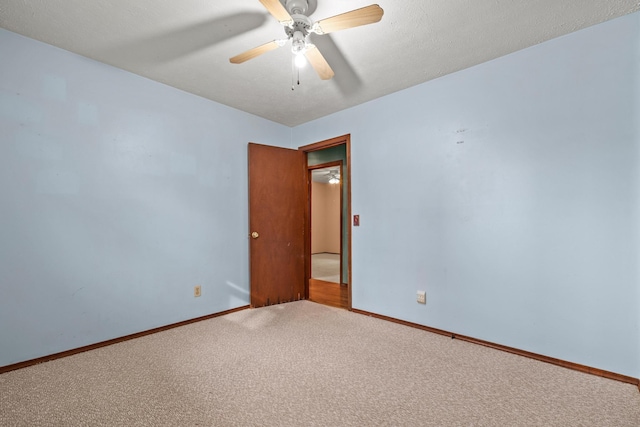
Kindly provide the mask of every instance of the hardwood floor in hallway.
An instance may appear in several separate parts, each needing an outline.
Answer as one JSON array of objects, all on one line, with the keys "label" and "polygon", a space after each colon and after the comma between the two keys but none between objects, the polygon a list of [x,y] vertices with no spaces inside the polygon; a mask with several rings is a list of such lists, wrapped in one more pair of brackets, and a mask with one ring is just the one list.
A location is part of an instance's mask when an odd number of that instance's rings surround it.
[{"label": "hardwood floor in hallway", "polygon": [[318,303],[340,308],[348,309],[348,286],[311,278],[309,281],[309,300]]}]

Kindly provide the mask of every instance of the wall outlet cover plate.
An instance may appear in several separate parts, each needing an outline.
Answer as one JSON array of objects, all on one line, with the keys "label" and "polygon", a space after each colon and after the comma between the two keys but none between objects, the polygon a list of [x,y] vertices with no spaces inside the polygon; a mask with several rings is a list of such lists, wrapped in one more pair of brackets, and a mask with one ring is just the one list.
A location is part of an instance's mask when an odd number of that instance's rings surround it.
[{"label": "wall outlet cover plate", "polygon": [[417,291],[417,302],[422,304],[426,304],[426,291]]}]

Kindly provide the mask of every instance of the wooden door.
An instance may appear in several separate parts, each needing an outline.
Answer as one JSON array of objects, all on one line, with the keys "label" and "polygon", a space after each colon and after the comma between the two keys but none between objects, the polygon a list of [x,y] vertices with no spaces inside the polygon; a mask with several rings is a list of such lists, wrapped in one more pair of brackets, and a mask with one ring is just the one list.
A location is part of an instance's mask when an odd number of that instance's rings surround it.
[{"label": "wooden door", "polygon": [[258,307],[297,300],[305,298],[305,240],[306,168],[302,151],[249,143],[248,147],[249,175],[250,289],[251,307]]}]

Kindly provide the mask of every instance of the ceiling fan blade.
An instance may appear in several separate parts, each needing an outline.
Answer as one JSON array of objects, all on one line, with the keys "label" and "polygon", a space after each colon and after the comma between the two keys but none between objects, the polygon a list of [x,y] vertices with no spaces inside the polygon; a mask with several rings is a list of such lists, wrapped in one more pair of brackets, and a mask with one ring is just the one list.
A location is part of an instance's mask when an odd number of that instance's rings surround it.
[{"label": "ceiling fan blade", "polygon": [[259,0],[263,5],[269,12],[272,16],[282,24],[287,26],[293,23],[293,20],[289,13],[282,4],[279,0]]},{"label": "ceiling fan blade", "polygon": [[274,50],[282,46],[282,44],[275,40],[270,42],[269,42],[262,45],[249,50],[245,52],[235,56],[229,59],[230,62],[234,64],[239,64],[254,58],[265,53],[269,51]]},{"label": "ceiling fan blade", "polygon": [[364,25],[375,23],[380,21],[384,13],[383,9],[378,4],[374,4],[369,6],[324,19],[317,22],[314,26],[314,31],[319,34],[326,34],[337,31]]},{"label": "ceiling fan blade", "polygon": [[313,46],[305,51],[305,55],[307,59],[322,80],[327,80],[331,79],[334,75],[333,71],[323,56],[317,48],[318,47]]}]

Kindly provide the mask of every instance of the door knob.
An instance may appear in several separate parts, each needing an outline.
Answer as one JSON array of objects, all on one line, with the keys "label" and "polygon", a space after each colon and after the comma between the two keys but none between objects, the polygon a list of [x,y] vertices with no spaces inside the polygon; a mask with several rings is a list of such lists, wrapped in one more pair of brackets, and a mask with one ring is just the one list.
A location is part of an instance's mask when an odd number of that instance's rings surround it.
[{"label": "door knob", "polygon": [[259,237],[259,233],[255,231],[251,233],[251,236],[253,239],[257,239]]}]

